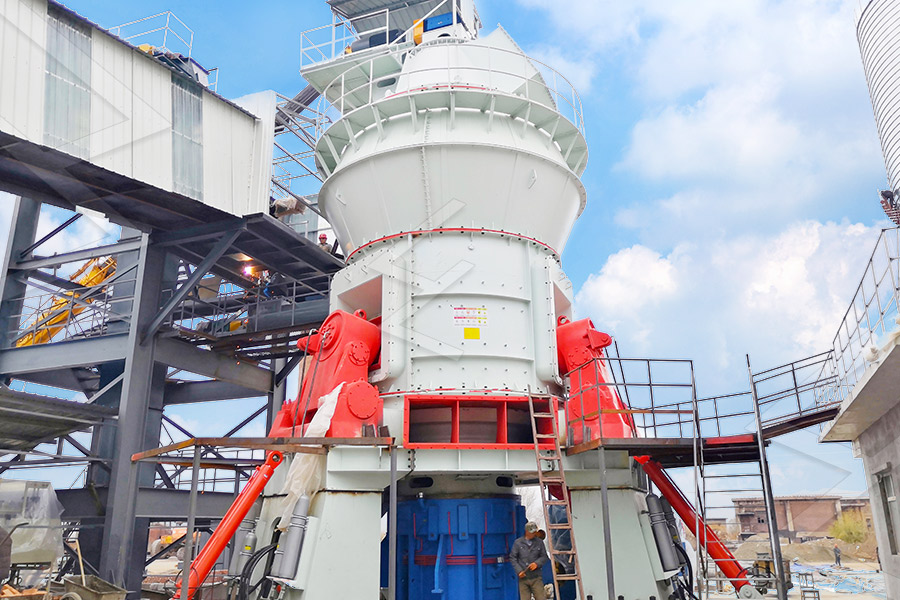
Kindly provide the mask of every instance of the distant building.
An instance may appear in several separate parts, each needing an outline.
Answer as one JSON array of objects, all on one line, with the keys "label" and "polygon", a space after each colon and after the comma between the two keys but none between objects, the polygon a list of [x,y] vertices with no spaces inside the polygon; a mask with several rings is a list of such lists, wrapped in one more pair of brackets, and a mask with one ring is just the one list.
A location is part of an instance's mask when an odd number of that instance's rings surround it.
[{"label": "distant building", "polygon": [[[869,498],[843,498],[839,496],[787,496],[775,498],[776,517],[780,536],[794,541],[809,538],[819,538],[827,536],[830,529],[840,516],[853,515],[861,519],[869,530],[873,528],[870,502]],[[733,498],[736,516],[740,529],[740,539],[744,540],[756,534],[768,534],[765,505],[761,497]]]}]

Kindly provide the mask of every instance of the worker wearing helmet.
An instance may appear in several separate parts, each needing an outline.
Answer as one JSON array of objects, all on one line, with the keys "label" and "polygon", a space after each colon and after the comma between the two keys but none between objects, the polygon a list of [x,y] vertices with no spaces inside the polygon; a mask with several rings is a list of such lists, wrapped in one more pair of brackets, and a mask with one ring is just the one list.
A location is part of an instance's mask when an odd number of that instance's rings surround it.
[{"label": "worker wearing helmet", "polygon": [[328,237],[326,233],[321,233],[318,238],[319,240],[319,244],[320,248],[326,252],[331,253],[331,246],[328,242]]}]

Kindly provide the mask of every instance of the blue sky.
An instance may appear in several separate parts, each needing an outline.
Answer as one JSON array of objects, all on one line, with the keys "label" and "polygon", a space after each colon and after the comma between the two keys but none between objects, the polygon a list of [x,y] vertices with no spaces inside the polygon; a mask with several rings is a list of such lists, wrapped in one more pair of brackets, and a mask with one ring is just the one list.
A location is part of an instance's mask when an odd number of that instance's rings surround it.
[{"label": "blue sky", "polygon": [[[563,253],[563,265],[577,289],[577,311],[617,338],[624,356],[694,358],[701,396],[747,390],[745,352],[758,368],[767,368],[828,349],[880,229],[888,226],[875,195],[886,179],[854,33],[856,1],[796,0],[789,2],[696,0],[692,2],[583,0],[480,0],[477,4],[487,33],[500,22],[529,54],[557,68],[577,86],[583,102],[590,156],[584,179],[589,201]],[[106,28],[170,8],[195,31],[194,56],[207,67],[219,67],[219,93],[232,98],[269,88],[290,96],[303,86],[299,76],[299,32],[331,21],[324,1],[246,3],[233,1],[153,4],[104,0],[69,0],[66,5]],[[780,440],[773,450],[776,493],[863,491],[861,468],[846,445],[815,445],[815,432],[801,432]],[[245,410],[213,410],[210,406],[180,409],[182,421],[223,431]],[[99,230],[77,230],[75,237],[106,235]]]}]

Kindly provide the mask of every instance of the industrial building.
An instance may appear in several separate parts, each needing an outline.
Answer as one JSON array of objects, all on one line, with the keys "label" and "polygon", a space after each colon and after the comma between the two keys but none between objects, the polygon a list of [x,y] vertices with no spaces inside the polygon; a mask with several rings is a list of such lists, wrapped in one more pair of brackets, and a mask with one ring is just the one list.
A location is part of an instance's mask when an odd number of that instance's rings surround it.
[{"label": "industrial building", "polygon": [[[775,509],[779,536],[792,542],[828,537],[832,527],[841,516],[855,518],[865,525],[867,530],[873,530],[871,510],[869,498],[847,498],[839,496],[779,496],[775,498]],[[737,497],[733,499],[735,515],[739,526],[739,537],[743,540],[758,534],[768,534],[766,507],[763,497]]]},{"label": "industrial building", "polygon": [[[17,195],[0,278],[0,474],[37,466],[82,464],[87,470],[84,486],[57,490],[65,556],[54,576],[76,586],[82,569],[136,598],[157,593],[191,599],[226,592],[247,599],[321,600],[327,598],[516,598],[522,581],[541,578],[562,598],[705,598],[727,583],[739,598],[758,598],[769,589],[783,599],[790,584],[780,556],[779,523],[796,518],[788,508],[781,519],[771,485],[765,449],[773,438],[834,419],[848,392],[844,347],[772,369],[755,371],[748,358],[748,388],[731,395],[699,397],[692,360],[629,357],[589,319],[573,320],[573,288],[559,257],[589,197],[580,179],[589,157],[581,101],[564,74],[526,55],[502,26],[486,32],[472,0],[328,0],[332,22],[301,34],[301,81],[286,97],[270,90],[231,100],[221,96],[166,12],[163,44],[143,43],[122,26],[108,31],[52,0],[6,0],[2,5],[0,78],[17,84],[0,88],[0,190]],[[711,527],[730,485],[759,495],[769,540],[768,565],[738,560]],[[169,406],[247,398],[247,410],[221,438],[199,437],[167,414]],[[122,229],[116,243],[45,254],[46,244],[84,216],[98,213]],[[509,556],[528,519],[542,522],[549,557],[539,576]],[[145,586],[145,567],[176,550],[184,557],[179,577],[161,590]],[[151,526],[174,523],[185,532],[148,554]],[[65,222],[38,236],[39,218],[50,207],[67,211]],[[681,491],[667,471],[690,468],[698,485]],[[248,422],[264,417],[266,437],[241,435]],[[285,381],[294,372],[300,377],[297,397],[287,398]],[[19,570],[54,565],[13,559]],[[24,381],[47,394],[12,389]],[[683,545],[681,532],[691,532],[696,548]],[[350,547],[354,573],[345,572]]]}]

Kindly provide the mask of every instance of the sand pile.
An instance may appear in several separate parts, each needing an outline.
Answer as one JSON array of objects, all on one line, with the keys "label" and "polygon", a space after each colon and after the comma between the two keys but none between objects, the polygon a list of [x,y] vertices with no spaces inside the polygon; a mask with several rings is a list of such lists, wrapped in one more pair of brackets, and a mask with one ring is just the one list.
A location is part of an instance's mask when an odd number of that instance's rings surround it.
[{"label": "sand pile", "polygon": [[[833,548],[836,542],[841,551],[843,561],[857,561],[861,559],[866,562],[875,560],[875,543],[873,538],[860,544],[852,544],[832,539],[820,539],[802,543],[782,544],[782,554],[785,559],[792,561],[796,559],[803,563],[816,564],[832,564],[834,560]],[[767,537],[762,535],[755,535],[739,546],[735,552],[736,558],[746,560],[756,558],[757,553],[769,553],[769,546]]]}]

